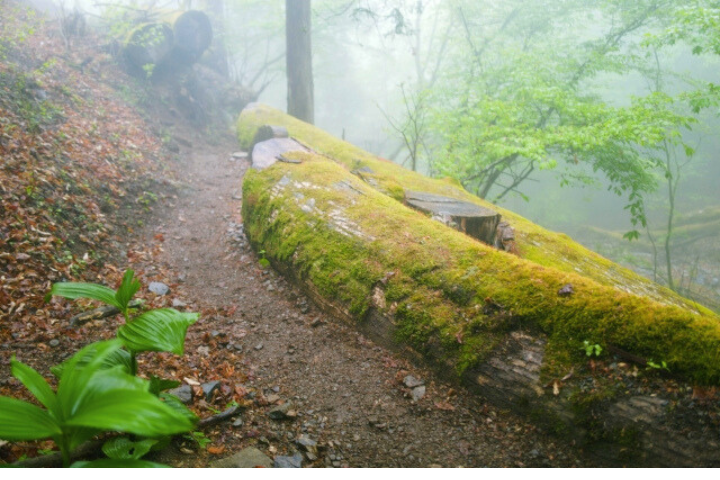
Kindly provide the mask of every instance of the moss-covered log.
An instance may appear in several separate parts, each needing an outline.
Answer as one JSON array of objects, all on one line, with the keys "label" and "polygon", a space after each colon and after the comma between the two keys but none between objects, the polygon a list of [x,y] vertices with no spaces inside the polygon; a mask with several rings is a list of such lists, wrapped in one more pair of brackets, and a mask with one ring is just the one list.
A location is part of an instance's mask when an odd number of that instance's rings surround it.
[{"label": "moss-covered log", "polygon": [[164,23],[144,23],[130,31],[124,41],[123,48],[123,52],[127,65],[128,70],[132,75],[140,77],[146,77],[153,72],[146,70],[153,67],[169,55],[173,47],[174,39],[172,28],[168,25]]},{"label": "moss-covered log", "polygon": [[[465,192],[456,182],[429,179],[373,156],[327,134],[266,107],[254,105],[244,111],[237,125],[241,142],[247,147],[261,125],[285,125],[291,136],[313,150],[283,154],[302,163],[280,162],[262,171],[249,170],[243,185],[243,214],[248,237],[281,270],[298,281],[320,305],[347,320],[378,341],[400,350],[406,347],[496,403],[533,415],[551,428],[591,442],[614,460],[632,453],[632,464],[712,465],[720,458],[716,432],[683,413],[685,387],[676,387],[681,380],[667,380],[612,358],[607,351],[623,352],[691,382],[711,386],[720,384],[720,320],[717,316],[581,247],[564,235],[549,232],[508,211],[490,205]],[[408,189],[452,197],[498,211],[513,225],[519,256],[496,250],[403,205]],[[677,432],[673,421],[694,432],[692,439]]]}]

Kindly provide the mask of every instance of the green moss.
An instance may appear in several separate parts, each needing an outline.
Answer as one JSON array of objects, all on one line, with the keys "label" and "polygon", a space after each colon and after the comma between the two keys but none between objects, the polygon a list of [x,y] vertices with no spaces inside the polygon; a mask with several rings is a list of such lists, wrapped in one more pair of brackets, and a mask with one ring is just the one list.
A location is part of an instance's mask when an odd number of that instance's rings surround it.
[{"label": "green moss", "polygon": [[[390,272],[394,272],[385,285],[385,314],[396,318],[398,342],[406,343],[461,372],[480,364],[508,332],[519,327],[545,332],[549,338],[548,350],[559,371],[582,359],[577,351],[583,340],[613,345],[646,358],[666,361],[672,371],[704,383],[720,384],[720,319],[709,311],[692,312],[683,298],[659,288],[577,245],[566,236],[548,232],[504,210],[520,234],[524,258],[500,252],[426,217],[351,173],[358,163],[370,165],[378,179],[383,175],[404,188],[461,197],[474,198],[446,182],[426,179],[373,156],[316,129],[261,106],[240,116],[241,138],[252,138],[256,125],[280,124],[321,154],[293,154],[302,164],[279,163],[263,171],[249,171],[245,177],[243,211],[248,237],[272,259],[286,263],[328,299],[341,306],[361,322],[372,303],[373,288]],[[575,292],[569,296],[558,296],[558,290],[570,282]],[[563,258],[553,268],[546,260]],[[622,288],[611,279],[615,277],[622,278]],[[541,255],[545,262],[535,261]]]}]

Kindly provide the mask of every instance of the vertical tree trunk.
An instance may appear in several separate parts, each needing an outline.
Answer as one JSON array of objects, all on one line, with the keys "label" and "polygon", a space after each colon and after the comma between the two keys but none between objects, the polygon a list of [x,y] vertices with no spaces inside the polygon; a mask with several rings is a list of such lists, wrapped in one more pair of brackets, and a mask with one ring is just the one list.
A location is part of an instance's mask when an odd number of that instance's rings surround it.
[{"label": "vertical tree trunk", "polygon": [[287,61],[288,95],[288,113],[293,116],[308,123],[314,123],[314,93],[312,67],[311,28],[311,0],[286,0],[286,23]]},{"label": "vertical tree trunk", "polygon": [[206,0],[205,3],[206,12],[210,18],[213,30],[213,42],[208,53],[209,63],[211,67],[224,77],[229,78],[229,65],[226,47],[224,21],[225,21],[224,0]]}]

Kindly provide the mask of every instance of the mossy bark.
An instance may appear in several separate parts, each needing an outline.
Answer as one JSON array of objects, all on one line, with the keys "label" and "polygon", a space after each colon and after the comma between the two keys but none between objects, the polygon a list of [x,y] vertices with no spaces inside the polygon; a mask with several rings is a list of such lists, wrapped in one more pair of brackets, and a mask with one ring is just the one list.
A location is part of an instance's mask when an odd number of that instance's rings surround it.
[{"label": "mossy bark", "polygon": [[[353,322],[372,337],[398,349],[410,348],[495,402],[528,412],[545,412],[582,436],[584,425],[572,411],[573,400],[566,395],[553,395],[554,386],[567,372],[588,364],[581,348],[585,340],[607,347],[611,345],[644,358],[666,361],[671,371],[695,382],[716,385],[720,383],[720,319],[708,310],[688,308],[690,302],[584,249],[564,235],[551,233],[505,210],[492,206],[514,225],[522,258],[494,249],[403,205],[392,193],[396,189],[422,191],[458,198],[489,206],[448,181],[430,180],[374,157],[318,130],[265,107],[254,106],[241,115],[238,134],[246,146],[262,124],[285,125],[293,136],[315,151],[285,154],[302,163],[278,163],[262,171],[248,171],[243,185],[243,214],[248,238],[280,269],[297,280],[322,306]],[[656,441],[652,445],[642,444],[648,459],[666,455],[668,442]],[[620,428],[633,423],[633,410],[617,408]],[[373,171],[372,183],[350,172],[365,165]],[[657,426],[668,412],[660,409],[652,418]],[[669,434],[659,426],[646,428],[667,439]],[[621,395],[609,405],[621,405],[628,400]],[[562,379],[566,392],[573,381]]]}]

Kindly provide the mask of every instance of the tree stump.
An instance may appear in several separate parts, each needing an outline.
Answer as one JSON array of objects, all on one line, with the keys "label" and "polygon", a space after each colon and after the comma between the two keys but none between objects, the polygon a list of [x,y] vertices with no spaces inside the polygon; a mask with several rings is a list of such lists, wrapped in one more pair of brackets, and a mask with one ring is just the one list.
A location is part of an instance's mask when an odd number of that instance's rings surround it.
[{"label": "tree stump", "polygon": [[472,203],[448,197],[416,191],[407,191],[405,201],[411,207],[430,214],[434,217],[468,235],[490,245],[494,245],[496,232],[501,216],[496,212]]}]

